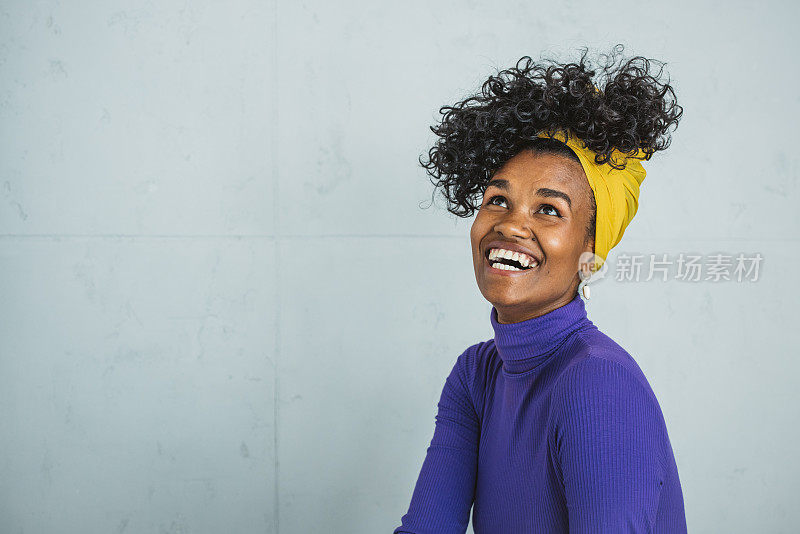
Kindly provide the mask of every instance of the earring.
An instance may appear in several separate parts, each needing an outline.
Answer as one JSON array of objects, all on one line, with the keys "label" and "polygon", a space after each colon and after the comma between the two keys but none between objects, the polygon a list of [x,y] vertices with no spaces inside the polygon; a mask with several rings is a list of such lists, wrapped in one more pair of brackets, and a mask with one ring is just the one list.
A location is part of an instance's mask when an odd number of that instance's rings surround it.
[{"label": "earring", "polygon": [[581,277],[583,278],[579,284],[579,292],[583,295],[584,299],[588,300],[590,297],[590,289],[587,282],[588,282],[588,278],[589,277],[585,278]]}]

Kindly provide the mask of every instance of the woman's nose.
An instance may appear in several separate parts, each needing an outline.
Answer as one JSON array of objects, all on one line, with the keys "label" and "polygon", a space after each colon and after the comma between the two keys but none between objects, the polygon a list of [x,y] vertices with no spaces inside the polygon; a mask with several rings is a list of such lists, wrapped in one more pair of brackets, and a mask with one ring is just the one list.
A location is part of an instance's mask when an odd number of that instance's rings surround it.
[{"label": "woman's nose", "polygon": [[531,221],[523,215],[516,212],[508,212],[504,217],[495,224],[495,231],[500,234],[507,237],[516,237],[524,239],[530,238],[532,234]]}]

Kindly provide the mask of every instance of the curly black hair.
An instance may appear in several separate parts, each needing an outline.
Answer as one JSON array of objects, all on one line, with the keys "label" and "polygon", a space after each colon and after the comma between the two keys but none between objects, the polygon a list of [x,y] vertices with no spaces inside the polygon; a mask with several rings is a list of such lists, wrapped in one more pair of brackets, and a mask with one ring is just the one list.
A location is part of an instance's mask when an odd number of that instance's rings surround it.
[{"label": "curly black hair", "polygon": [[[420,155],[419,163],[426,169],[436,190],[440,187],[448,203],[447,211],[459,217],[470,217],[480,206],[479,201],[492,175],[522,149],[560,153],[579,161],[573,150],[559,140],[536,137],[539,132],[553,128],[568,129],[597,154],[595,161],[599,164],[607,163],[616,168],[624,168],[625,163],[611,158],[614,149],[625,155],[633,155],[640,149],[650,158],[654,152],[666,149],[671,141],[668,129],[677,125],[683,112],[668,81],[660,82],[665,63],[638,56],[616,63],[624,48],[622,44],[616,44],[609,55],[599,54],[603,60],[598,72],[587,59],[588,48],[584,48],[578,63],[559,63],[550,58],[535,62],[528,56],[523,56],[514,67],[501,71],[484,81],[479,92],[451,106],[440,107],[441,121],[430,128],[438,137],[425,162]],[[655,75],[650,74],[651,62],[661,68]],[[596,208],[588,234],[593,237]]]}]

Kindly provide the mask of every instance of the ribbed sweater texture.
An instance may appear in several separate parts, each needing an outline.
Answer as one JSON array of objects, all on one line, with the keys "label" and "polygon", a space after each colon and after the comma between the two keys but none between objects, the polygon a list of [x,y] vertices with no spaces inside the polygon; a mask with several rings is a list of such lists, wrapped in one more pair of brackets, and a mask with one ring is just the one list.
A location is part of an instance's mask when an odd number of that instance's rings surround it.
[{"label": "ribbed sweater texture", "polygon": [[435,420],[435,429],[412,494],[410,506],[393,534],[465,534],[471,514],[474,534],[593,533],[683,533],[687,531],[682,491],[675,459],[659,403],[635,359],[588,320],[583,300],[578,294],[571,302],[544,315],[517,323],[499,324],[494,306],[489,314],[495,338],[468,347],[457,359],[443,387]]}]

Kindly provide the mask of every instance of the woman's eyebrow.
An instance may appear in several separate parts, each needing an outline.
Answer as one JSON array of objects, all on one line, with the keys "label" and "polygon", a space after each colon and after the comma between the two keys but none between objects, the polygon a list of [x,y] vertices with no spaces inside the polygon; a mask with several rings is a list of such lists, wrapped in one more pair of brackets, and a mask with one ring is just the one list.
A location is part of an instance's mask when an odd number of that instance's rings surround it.
[{"label": "woman's eyebrow", "polygon": [[561,191],[547,188],[539,188],[536,193],[545,197],[556,197],[564,199],[567,203],[571,209],[571,200],[569,196],[565,193]]},{"label": "woman's eyebrow", "polygon": [[[570,208],[571,210],[571,198],[565,193],[561,191],[548,188],[540,188],[536,191],[538,195],[545,197],[561,198],[565,200]],[[506,191],[509,189],[509,181],[505,179],[493,179],[488,182],[487,187],[493,186],[499,189]]]},{"label": "woman's eyebrow", "polygon": [[507,179],[491,179],[487,184],[486,188],[493,186],[499,189],[508,191],[509,187],[509,183]]}]

